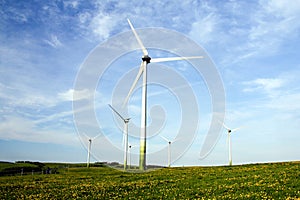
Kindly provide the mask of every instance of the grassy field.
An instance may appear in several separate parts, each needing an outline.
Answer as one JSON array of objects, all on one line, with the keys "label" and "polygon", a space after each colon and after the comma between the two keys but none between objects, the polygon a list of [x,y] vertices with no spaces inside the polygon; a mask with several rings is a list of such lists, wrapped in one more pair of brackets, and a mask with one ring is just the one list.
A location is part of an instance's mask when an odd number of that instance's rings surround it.
[{"label": "grassy field", "polygon": [[127,173],[107,167],[82,168],[59,168],[59,174],[47,174],[4,176],[0,177],[0,199],[227,199],[231,198],[236,199],[300,199],[300,162],[288,162],[284,163],[262,164],[256,164],[226,167],[189,167],[167,168],[157,170],[145,173]]}]

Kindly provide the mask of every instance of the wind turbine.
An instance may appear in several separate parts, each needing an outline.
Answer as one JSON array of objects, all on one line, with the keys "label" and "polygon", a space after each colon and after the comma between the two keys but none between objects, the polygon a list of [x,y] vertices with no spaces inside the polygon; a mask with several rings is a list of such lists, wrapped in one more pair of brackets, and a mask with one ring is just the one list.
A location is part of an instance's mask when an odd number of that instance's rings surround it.
[{"label": "wind turbine", "polygon": [[228,152],[229,156],[229,166],[232,166],[232,150],[231,141],[231,137],[230,137],[232,132],[234,132],[240,129],[241,127],[233,129],[231,129],[223,123],[224,124],[222,124],[225,129],[227,130],[228,135],[227,139],[228,145],[229,150],[228,148],[229,154]]},{"label": "wind turbine", "polygon": [[88,147],[87,163],[87,168],[89,168],[90,162],[90,158],[91,150],[92,140],[94,140],[98,137],[102,135],[100,134],[96,135],[95,137],[91,138],[84,133],[83,133],[88,139],[89,137],[88,142],[89,142]]},{"label": "wind turbine", "polygon": [[[127,164],[128,150],[128,125],[130,118],[125,118],[118,112],[109,104],[108,104],[111,109],[123,120],[124,124],[123,137],[124,153],[124,172],[127,168]],[[125,141],[124,139],[125,136]]]},{"label": "wind turbine", "polygon": [[89,141],[88,152],[87,164],[87,168],[89,168],[90,162],[90,155],[91,149],[92,139],[91,138],[87,141]]},{"label": "wind turbine", "polygon": [[166,141],[167,143],[168,141],[168,167],[172,166],[171,165],[171,144],[178,140],[178,138],[172,141],[167,139],[168,138],[166,138],[162,136],[159,136]]},{"label": "wind turbine", "polygon": [[142,74],[143,74],[142,95],[141,117],[141,124],[140,145],[140,150],[139,169],[141,170],[145,170],[146,168],[146,137],[147,115],[147,66],[150,62],[151,60],[151,63],[163,62],[181,60],[196,59],[203,58],[203,56],[184,57],[180,57],[158,58],[150,58],[147,50],[143,44],[137,33],[134,28],[129,19],[127,19],[127,20],[132,31],[143,53],[141,66],[140,67],[137,75],[132,85],[126,98],[125,99],[123,106],[127,104],[128,100],[136,85]]}]

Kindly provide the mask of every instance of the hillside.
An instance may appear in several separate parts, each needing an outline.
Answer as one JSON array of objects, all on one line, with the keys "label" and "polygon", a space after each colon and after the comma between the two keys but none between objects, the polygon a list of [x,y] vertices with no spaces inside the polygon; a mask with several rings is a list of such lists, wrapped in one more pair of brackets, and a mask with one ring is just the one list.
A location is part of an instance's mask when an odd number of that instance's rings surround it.
[{"label": "hillside", "polygon": [[295,199],[300,198],[300,162],[286,162],[284,163],[254,164],[228,167],[224,166],[220,167],[189,167],[167,168],[152,171],[145,173],[127,173],[107,167],[79,168],[60,168],[58,174],[43,174],[20,176],[4,176],[0,177],[0,199],[23,198],[54,199],[70,199],[79,198],[88,199],[92,198],[103,199],[178,199],[226,199],[230,198],[249,199]]}]

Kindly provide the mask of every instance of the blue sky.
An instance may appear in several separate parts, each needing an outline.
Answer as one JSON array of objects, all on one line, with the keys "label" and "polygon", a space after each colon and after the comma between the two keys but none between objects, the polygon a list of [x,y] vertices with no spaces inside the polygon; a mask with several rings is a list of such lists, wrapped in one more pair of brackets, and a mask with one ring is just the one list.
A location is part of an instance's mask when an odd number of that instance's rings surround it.
[{"label": "blue sky", "polygon": [[[168,2],[150,1],[65,1],[8,1],[2,0],[0,8],[1,15],[0,24],[0,71],[0,160],[28,160],[74,162],[85,162],[87,140],[78,135],[73,117],[72,98],[77,75],[88,54],[100,44],[120,33],[131,30],[127,22],[128,17],[136,28],[159,27],[174,30],[187,36],[204,48],[214,63],[222,79],[226,94],[226,110],[225,123],[232,128],[243,126],[240,130],[232,134],[233,164],[295,160],[300,160],[300,152],[298,147],[300,139],[300,89],[299,85],[300,65],[299,59],[300,29],[300,1],[271,0],[267,1],[172,1]],[[209,125],[211,114],[210,95],[203,79],[195,77],[192,70],[182,70],[174,62],[171,66],[189,80],[195,93],[200,113],[199,127],[193,143],[181,158],[175,161],[173,165],[223,165],[228,163],[228,153],[226,143],[226,132],[224,128],[213,150],[207,157],[199,160],[199,153]],[[118,61],[112,65],[113,73],[108,72],[103,78],[103,85],[95,91],[98,120],[102,128],[101,132],[108,137],[117,148],[122,144],[121,124],[112,114],[106,105],[112,101],[112,90],[119,77],[138,66],[140,61],[138,57],[137,62],[130,61],[122,70],[118,68]],[[153,85],[149,90],[149,95],[159,93],[153,100],[153,105],[158,104],[165,108],[167,120],[160,134],[170,138],[176,137],[172,132],[178,128],[175,120],[180,120],[180,114],[175,98],[167,89]],[[92,161],[115,161],[122,162],[122,154],[116,155],[108,149],[104,149],[95,143]],[[139,126],[139,104],[133,100],[129,113],[132,118],[131,133],[131,144],[138,145],[138,134],[132,126]],[[148,147],[149,152],[166,145],[163,140],[156,139]],[[138,163],[138,146],[132,149],[132,163]],[[153,163],[166,165],[167,150],[161,157]],[[130,54],[133,58],[140,55],[138,51]],[[134,95],[139,98],[138,89]],[[128,60],[125,55],[122,59]],[[171,101],[160,101],[166,99]]]}]

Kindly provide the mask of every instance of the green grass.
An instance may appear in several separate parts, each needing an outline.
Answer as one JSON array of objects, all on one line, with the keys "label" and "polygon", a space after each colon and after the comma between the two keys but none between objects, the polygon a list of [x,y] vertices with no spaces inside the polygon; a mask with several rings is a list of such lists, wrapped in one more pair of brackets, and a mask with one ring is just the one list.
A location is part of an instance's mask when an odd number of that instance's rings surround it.
[{"label": "green grass", "polygon": [[26,173],[34,171],[42,171],[42,169],[44,165],[41,163],[35,163],[37,164],[29,163],[14,163],[4,162],[0,162],[0,176],[6,175],[17,174],[21,174],[21,170],[24,173]]},{"label": "green grass", "polygon": [[[50,168],[52,173],[59,173],[59,169],[61,171],[62,169],[73,168],[86,167],[86,163],[45,163],[37,162],[23,161],[19,161],[14,163],[10,162],[1,162],[0,160],[0,176],[15,175],[21,175],[22,171],[24,175],[27,174],[32,174],[32,172],[35,174],[41,173],[40,174],[46,173],[47,169]],[[98,166],[96,167],[103,166],[104,165],[98,164],[94,164],[94,163],[90,165],[93,166]]]},{"label": "green grass", "polygon": [[28,163],[0,163],[0,171],[6,170],[7,169],[16,168],[31,167],[36,167],[35,165]]},{"label": "green grass", "polygon": [[59,174],[47,174],[19,176],[4,176],[0,177],[0,199],[227,199],[231,198],[236,199],[300,199],[300,162],[287,162],[285,163],[261,164],[256,164],[226,167],[190,167],[168,168],[153,171],[145,173],[126,173],[108,167],[86,168],[61,168]]}]

